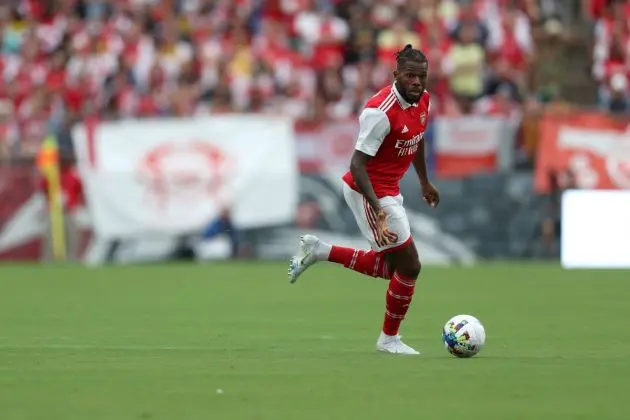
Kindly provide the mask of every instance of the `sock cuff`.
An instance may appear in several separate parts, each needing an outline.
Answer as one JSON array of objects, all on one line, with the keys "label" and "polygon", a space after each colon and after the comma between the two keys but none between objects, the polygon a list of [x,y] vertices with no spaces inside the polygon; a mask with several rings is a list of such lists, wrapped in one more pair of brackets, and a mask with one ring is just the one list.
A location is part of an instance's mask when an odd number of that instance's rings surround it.
[{"label": "sock cuff", "polygon": [[331,253],[333,248],[333,246],[325,242],[321,241],[320,241],[317,249],[315,253],[316,259],[322,261],[326,261],[330,260]]},{"label": "sock cuff", "polygon": [[405,276],[396,271],[393,275],[393,279],[402,284],[406,286],[411,287],[415,286],[416,280],[418,279],[411,277]]}]

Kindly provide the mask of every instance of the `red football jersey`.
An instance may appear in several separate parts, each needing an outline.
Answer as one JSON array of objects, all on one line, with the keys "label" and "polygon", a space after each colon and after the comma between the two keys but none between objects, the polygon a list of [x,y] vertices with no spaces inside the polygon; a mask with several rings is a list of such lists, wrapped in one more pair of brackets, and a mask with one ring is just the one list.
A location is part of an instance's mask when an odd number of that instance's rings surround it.
[{"label": "red football jersey", "polygon": [[[377,197],[396,196],[400,194],[399,183],[413,161],[419,147],[424,147],[423,138],[427,123],[430,106],[430,94],[425,90],[418,102],[410,105],[400,94],[394,84],[380,91],[368,101],[359,118],[360,128],[355,149],[374,157],[367,163],[367,171]],[[359,191],[349,170],[342,178],[352,189]]]}]

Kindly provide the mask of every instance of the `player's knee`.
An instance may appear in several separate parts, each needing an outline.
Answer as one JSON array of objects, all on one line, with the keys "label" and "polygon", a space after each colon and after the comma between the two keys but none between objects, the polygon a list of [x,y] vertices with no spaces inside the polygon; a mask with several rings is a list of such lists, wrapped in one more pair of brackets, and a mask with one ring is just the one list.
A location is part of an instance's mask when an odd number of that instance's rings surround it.
[{"label": "player's knee", "polygon": [[417,279],[419,277],[421,270],[421,264],[418,258],[414,258],[406,262],[403,267],[399,269],[402,274],[409,278]]},{"label": "player's knee", "polygon": [[419,259],[415,259],[410,263],[410,268],[411,274],[413,278],[418,278],[420,274],[421,270],[421,263]]}]

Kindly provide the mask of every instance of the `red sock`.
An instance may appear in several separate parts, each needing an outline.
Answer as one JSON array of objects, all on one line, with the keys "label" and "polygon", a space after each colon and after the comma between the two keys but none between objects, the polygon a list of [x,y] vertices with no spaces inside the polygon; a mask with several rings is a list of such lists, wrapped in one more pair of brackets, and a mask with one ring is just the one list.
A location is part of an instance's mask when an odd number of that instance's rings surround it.
[{"label": "red sock", "polygon": [[372,250],[368,251],[338,246],[332,246],[328,261],[334,262],[340,264],[357,272],[374,277],[379,277],[388,280],[390,276],[386,262],[384,253],[378,253]]},{"label": "red sock", "polygon": [[397,335],[402,321],[407,313],[415,288],[416,279],[403,276],[396,272],[392,276],[389,284],[386,296],[386,310],[382,332],[391,336]]}]

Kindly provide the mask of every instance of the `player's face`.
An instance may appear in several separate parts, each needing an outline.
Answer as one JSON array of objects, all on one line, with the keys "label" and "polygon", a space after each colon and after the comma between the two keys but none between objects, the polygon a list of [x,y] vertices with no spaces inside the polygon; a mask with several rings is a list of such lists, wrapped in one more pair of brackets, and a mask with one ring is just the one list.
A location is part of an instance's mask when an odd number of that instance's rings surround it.
[{"label": "player's face", "polygon": [[402,96],[409,102],[414,103],[419,100],[425,88],[427,79],[428,69],[428,63],[426,62],[421,63],[412,61],[406,61],[400,65],[394,73],[397,86]]}]

